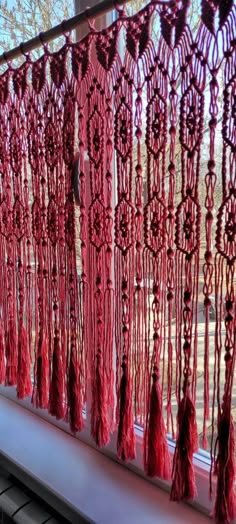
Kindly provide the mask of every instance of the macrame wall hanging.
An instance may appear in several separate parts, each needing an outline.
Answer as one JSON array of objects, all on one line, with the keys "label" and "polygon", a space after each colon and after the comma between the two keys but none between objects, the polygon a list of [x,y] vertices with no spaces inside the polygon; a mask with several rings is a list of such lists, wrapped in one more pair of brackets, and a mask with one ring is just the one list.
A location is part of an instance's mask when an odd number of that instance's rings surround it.
[{"label": "macrame wall hanging", "polygon": [[[55,418],[68,420],[73,434],[84,429],[84,408],[91,423],[91,433],[98,447],[108,444],[112,432],[117,432],[117,455],[123,461],[135,459],[135,425],[143,427],[144,467],[147,476],[172,479],[171,500],[191,499],[197,495],[192,456],[201,446],[211,452],[211,477],[216,474],[215,519],[218,524],[226,524],[235,517],[235,492],[234,423],[232,415],[235,357],[236,311],[235,307],[236,215],[236,13],[233,0],[204,0],[197,7],[187,0],[168,3],[152,2],[134,16],[128,17],[122,9],[115,23],[99,32],[90,23],[88,36],[78,43],[72,43],[67,35],[65,45],[53,55],[46,46],[40,59],[33,61],[29,55],[18,69],[10,65],[0,77],[0,283],[0,379],[5,385],[15,386],[19,399],[30,395],[36,408],[46,408]],[[166,436],[177,441],[172,465]]]}]

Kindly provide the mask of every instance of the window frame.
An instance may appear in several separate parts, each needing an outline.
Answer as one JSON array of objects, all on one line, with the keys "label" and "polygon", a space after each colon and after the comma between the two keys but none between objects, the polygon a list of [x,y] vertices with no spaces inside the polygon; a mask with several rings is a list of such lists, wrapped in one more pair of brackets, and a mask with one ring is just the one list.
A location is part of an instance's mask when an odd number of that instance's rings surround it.
[{"label": "window frame", "polygon": [[[132,462],[124,463],[117,458],[116,444],[117,440],[117,429],[112,433],[110,442],[103,448],[98,448],[94,442],[90,433],[90,419],[91,397],[88,393],[86,409],[83,413],[85,421],[85,427],[81,432],[76,434],[77,439],[87,444],[101,453],[106,456],[137,474],[149,482],[166,491],[170,491],[171,481],[163,481],[157,478],[151,479],[146,476],[143,469],[143,429],[135,425],[136,447],[136,457]],[[194,455],[194,464],[198,497],[194,500],[187,503],[205,514],[209,514],[212,510],[212,502],[209,497],[210,454],[201,449]],[[69,424],[62,420],[58,421],[45,410],[37,409],[33,406],[29,397],[23,400],[16,399],[16,387],[7,387],[0,385],[0,395],[11,400],[42,418],[57,428],[62,430],[71,435]],[[91,7],[95,4],[95,0],[75,0],[75,6],[78,6],[80,12],[87,6]],[[116,12],[113,10],[110,14],[102,16],[102,23],[108,25],[116,19]],[[169,450],[172,459],[175,451],[175,442],[167,435]],[[84,24],[81,31],[81,27],[76,32],[80,39],[83,35],[83,30],[86,30],[88,26]],[[216,483],[213,477],[213,491],[214,493]],[[90,390],[88,384],[88,391]]]}]

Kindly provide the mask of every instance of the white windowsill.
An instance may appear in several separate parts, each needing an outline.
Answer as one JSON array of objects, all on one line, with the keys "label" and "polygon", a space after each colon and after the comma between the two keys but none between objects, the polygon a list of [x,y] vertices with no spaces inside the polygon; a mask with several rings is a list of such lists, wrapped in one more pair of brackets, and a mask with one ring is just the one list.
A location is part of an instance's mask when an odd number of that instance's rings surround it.
[{"label": "white windowsill", "polygon": [[10,466],[12,473],[17,472],[30,488],[37,487],[37,492],[74,524],[93,522],[97,524],[165,524],[170,523],[181,524],[185,523],[200,524],[209,522],[209,518],[201,514],[187,505],[170,502],[168,494],[110,459],[76,438],[56,427],[10,400],[1,394],[0,399],[0,464]]}]

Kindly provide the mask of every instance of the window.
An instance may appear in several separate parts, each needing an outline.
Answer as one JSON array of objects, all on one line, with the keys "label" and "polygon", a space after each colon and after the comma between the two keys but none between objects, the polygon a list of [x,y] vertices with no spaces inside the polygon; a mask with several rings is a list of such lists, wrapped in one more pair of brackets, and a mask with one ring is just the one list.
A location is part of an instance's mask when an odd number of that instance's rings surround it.
[{"label": "window", "polygon": [[[178,10],[171,5],[151,4],[129,18],[122,12],[110,27],[97,32],[91,21],[89,34],[77,45],[69,41],[56,53],[45,52],[33,66],[28,57],[21,68],[2,76],[6,94],[1,120],[3,142],[7,150],[9,162],[2,160],[2,195],[6,194],[12,208],[6,221],[4,196],[1,206],[2,250],[8,263],[2,267],[2,279],[7,281],[8,296],[2,307],[7,320],[6,355],[7,369],[14,367],[15,376],[7,379],[8,384],[16,382],[16,355],[10,340],[10,332],[23,343],[22,324],[27,323],[27,333],[35,332],[34,400],[37,406],[46,407],[48,394],[50,412],[59,419],[67,415],[74,431],[83,428],[82,407],[86,409],[86,421],[98,446],[107,446],[115,427],[119,459],[130,461],[135,457],[135,438],[143,437],[145,470],[150,476],[169,477],[167,435],[171,449],[175,438],[173,499],[191,498],[196,493],[191,456],[198,450],[197,431],[200,435],[200,445],[215,453],[214,444],[218,444],[217,461],[223,466],[218,473],[218,505],[221,485],[233,458],[233,430],[231,415],[233,368],[235,285],[235,202],[234,157],[235,137],[233,60],[234,56],[234,6],[230,6],[226,14],[209,4],[207,8],[197,2],[188,6],[181,2]],[[75,212],[71,183],[76,151],[79,184],[79,205]],[[225,449],[221,444],[221,432],[226,419],[227,426]],[[231,487],[225,486],[227,503],[230,507]],[[208,461],[204,451],[197,460]],[[224,449],[230,450],[230,462],[224,454]],[[32,265],[32,278],[25,268]],[[29,230],[25,225],[25,217],[30,220]],[[8,230],[8,217],[14,230]],[[29,200],[29,187],[34,196]],[[28,204],[31,214],[25,212]]]}]

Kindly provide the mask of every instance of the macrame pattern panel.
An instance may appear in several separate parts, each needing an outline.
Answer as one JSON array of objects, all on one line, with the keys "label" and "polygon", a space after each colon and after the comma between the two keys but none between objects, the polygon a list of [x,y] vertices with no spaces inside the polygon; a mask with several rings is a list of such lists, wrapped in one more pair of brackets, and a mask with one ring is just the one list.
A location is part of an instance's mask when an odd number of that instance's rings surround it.
[{"label": "macrame pattern panel", "polygon": [[82,348],[82,323],[80,297],[77,269],[75,235],[75,210],[71,179],[71,172],[74,160],[75,122],[75,101],[74,86],[67,75],[65,63],[68,49],[66,45],[57,57],[46,52],[36,63],[31,63],[30,56],[19,69],[10,68],[1,76],[1,247],[2,259],[1,318],[1,376],[6,385],[16,385],[19,399],[31,394],[33,376],[32,402],[36,407],[49,409],[51,415],[69,420],[73,433],[83,428],[82,408],[85,400],[85,363]]},{"label": "macrame pattern panel", "polygon": [[[233,419],[236,315],[235,297],[236,231],[236,13],[233,1],[207,0],[197,3],[180,0],[174,3],[152,2],[129,18],[123,9],[113,24],[99,32],[90,23],[87,37],[74,44],[67,35],[64,47],[54,54],[45,46],[41,57],[35,62],[28,56],[20,67],[9,66],[0,77],[0,379],[6,385],[14,385],[19,399],[31,394],[33,405],[69,422],[72,433],[83,430],[85,406],[93,438],[99,448],[107,445],[113,432],[117,435],[117,455],[120,460],[129,461],[136,457],[136,426],[143,430],[143,462],[146,475],[172,481],[171,499],[179,501],[197,496],[192,455],[201,447],[209,451],[211,462],[209,487],[212,492],[212,475],[217,476],[214,514],[217,524],[226,524],[235,518],[235,431]],[[172,464],[167,437],[175,439],[176,445]]]}]

